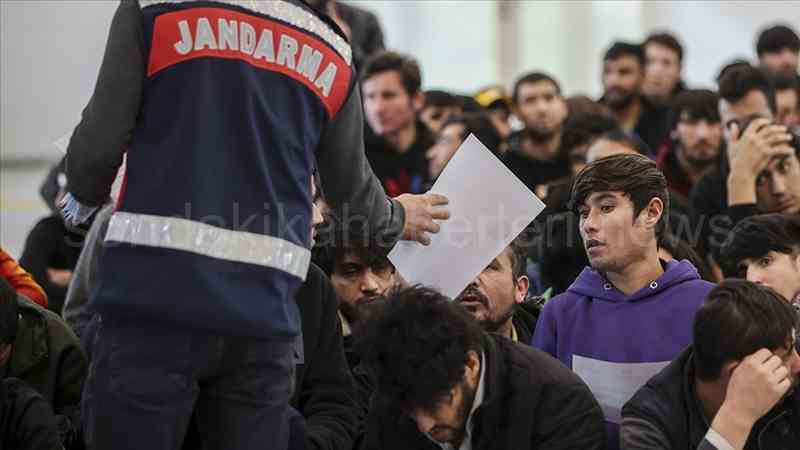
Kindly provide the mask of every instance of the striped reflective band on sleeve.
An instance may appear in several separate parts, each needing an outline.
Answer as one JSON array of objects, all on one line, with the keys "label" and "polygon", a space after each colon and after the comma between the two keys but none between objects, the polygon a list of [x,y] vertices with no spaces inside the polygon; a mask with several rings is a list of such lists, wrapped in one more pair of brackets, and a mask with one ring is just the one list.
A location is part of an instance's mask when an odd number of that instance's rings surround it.
[{"label": "striped reflective band on sleeve", "polygon": [[311,254],[308,249],[276,237],[226,229],[186,219],[124,212],[115,212],[111,218],[105,240],[109,241],[184,251],[215,258],[236,262],[253,264],[280,270],[305,280],[310,262]]},{"label": "striped reflective band on sleeve", "polygon": [[[327,24],[309,11],[285,1],[279,0],[210,0],[210,2],[234,6],[242,8],[277,19],[319,36],[336,50],[349,66],[352,62],[352,50],[348,42],[338,34]],[[140,0],[141,8],[159,4],[176,4],[193,2],[198,0]]]}]

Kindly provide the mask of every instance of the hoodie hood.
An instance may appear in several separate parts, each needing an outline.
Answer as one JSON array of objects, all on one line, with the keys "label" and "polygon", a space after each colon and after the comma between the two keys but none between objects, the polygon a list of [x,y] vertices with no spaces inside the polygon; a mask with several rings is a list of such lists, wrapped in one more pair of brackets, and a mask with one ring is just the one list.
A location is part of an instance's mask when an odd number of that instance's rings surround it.
[{"label": "hoodie hood", "polygon": [[660,277],[631,295],[627,296],[611,284],[601,273],[590,267],[586,267],[568,289],[568,292],[574,295],[612,302],[633,302],[640,301],[654,297],[675,286],[684,283],[701,280],[696,268],[687,260],[663,262],[665,270]]}]

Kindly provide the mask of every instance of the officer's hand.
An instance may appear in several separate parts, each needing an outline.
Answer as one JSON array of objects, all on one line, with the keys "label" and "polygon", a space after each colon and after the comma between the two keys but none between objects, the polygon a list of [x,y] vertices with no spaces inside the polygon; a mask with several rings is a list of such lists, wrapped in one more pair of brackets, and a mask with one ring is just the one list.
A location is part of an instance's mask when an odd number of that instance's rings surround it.
[{"label": "officer's hand", "polygon": [[395,198],[403,207],[405,211],[405,222],[401,239],[420,242],[424,245],[430,245],[430,238],[427,233],[438,233],[441,227],[433,220],[445,220],[450,218],[450,211],[444,206],[448,204],[448,199],[443,195],[431,193],[417,195],[405,194]]}]

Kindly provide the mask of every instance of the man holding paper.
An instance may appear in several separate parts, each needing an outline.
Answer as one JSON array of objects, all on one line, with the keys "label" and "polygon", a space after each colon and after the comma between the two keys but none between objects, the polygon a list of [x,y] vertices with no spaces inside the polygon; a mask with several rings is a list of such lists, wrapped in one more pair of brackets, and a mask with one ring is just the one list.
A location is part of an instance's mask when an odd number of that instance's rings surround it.
[{"label": "man holding paper", "polygon": [[688,261],[666,262],[659,259],[657,237],[663,231],[669,207],[669,198],[665,179],[652,160],[640,155],[622,154],[596,160],[578,174],[572,189],[571,204],[580,217],[580,231],[590,264],[564,294],[559,295],[545,305],[537,323],[533,341],[534,346],[556,357],[573,370],[587,383],[603,408],[608,428],[609,448],[618,448],[620,415],[621,406],[653,375],[665,366],[692,341],[692,317],[713,285],[700,279],[696,269]]},{"label": "man holding paper", "polygon": [[93,372],[85,387],[84,416],[90,448],[173,450],[180,448],[188,422],[194,411],[208,449],[239,450],[257,448],[286,449],[288,438],[286,414],[292,390],[293,348],[300,326],[294,295],[305,280],[310,261],[310,234],[312,214],[311,175],[318,170],[326,199],[334,209],[347,209],[371,237],[388,245],[400,238],[429,242],[426,233],[439,231],[433,220],[448,216],[435,206],[444,200],[434,194],[388,200],[364,155],[362,106],[351,49],[337,25],[299,0],[247,1],[200,1],[122,0],[114,17],[95,90],[70,140],[67,155],[67,193],[61,206],[69,225],[86,225],[108,197],[111,185],[127,149],[125,185],[105,235],[106,246],[89,307],[100,315],[97,344],[93,348]]}]

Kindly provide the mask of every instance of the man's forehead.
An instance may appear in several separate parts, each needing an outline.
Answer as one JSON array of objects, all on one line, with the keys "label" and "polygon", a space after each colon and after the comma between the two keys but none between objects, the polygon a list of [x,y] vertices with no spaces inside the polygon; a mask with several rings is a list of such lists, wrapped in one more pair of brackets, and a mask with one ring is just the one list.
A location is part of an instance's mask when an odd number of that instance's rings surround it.
[{"label": "man's forehead", "polygon": [[534,82],[526,82],[521,84],[519,89],[520,93],[520,96],[528,96],[549,94],[555,94],[557,90],[555,85],[551,81],[547,80],[541,80]]},{"label": "man's forehead", "polygon": [[587,196],[584,201],[584,205],[587,205],[605,200],[612,199],[620,199],[625,198],[625,194],[620,191],[597,191],[599,192],[594,192]]},{"label": "man's forehead", "polygon": [[631,67],[636,68],[640,65],[638,58],[632,55],[623,55],[614,59],[606,60],[604,65],[607,69],[614,68],[620,69],[625,68]]},{"label": "man's forehead", "polygon": [[354,250],[345,250],[340,259],[340,264],[355,264],[362,265],[366,264],[363,257],[358,251]]}]

